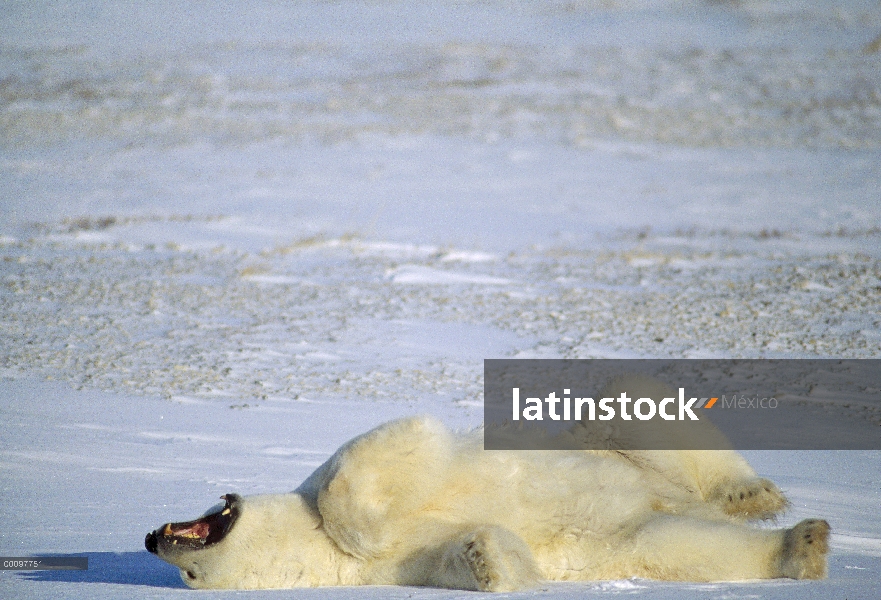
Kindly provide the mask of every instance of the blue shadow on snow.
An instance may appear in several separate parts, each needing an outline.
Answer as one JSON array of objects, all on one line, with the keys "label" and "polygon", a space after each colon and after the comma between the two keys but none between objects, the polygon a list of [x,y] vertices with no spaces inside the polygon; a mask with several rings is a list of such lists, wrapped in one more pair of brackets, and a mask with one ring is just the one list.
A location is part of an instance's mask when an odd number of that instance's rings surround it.
[{"label": "blue shadow on snow", "polygon": [[162,561],[146,551],[117,553],[107,552],[94,552],[67,554],[53,554],[53,556],[76,557],[88,556],[88,570],[66,570],[22,571],[18,573],[21,578],[32,581],[41,581],[83,583],[103,583],[185,588],[178,569]]}]

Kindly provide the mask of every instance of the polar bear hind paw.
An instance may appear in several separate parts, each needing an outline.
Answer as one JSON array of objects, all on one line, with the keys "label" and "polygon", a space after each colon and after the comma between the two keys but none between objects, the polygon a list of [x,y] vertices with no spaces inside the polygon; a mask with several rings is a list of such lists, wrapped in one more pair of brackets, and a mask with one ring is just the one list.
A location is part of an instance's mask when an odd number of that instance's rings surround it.
[{"label": "polar bear hind paw", "polygon": [[828,540],[830,533],[830,526],[825,520],[815,519],[808,519],[800,522],[791,529],[785,531],[782,552],[781,571],[783,576],[795,579],[821,579],[826,576],[827,566],[826,555],[829,549]]},{"label": "polar bear hind paw", "polygon": [[785,510],[789,505],[788,501],[776,485],[768,479],[756,478],[741,482],[734,482],[720,486],[711,494],[710,501],[720,505],[723,511],[730,516],[748,519],[772,519]]},{"label": "polar bear hind paw", "polygon": [[535,586],[540,576],[530,550],[520,538],[508,530],[497,527],[487,527],[479,530],[466,537],[463,546],[463,557],[470,570],[479,591],[514,591]]},{"label": "polar bear hind paw", "polygon": [[465,558],[477,583],[478,587],[481,591],[492,591],[498,587],[501,578],[494,568],[487,565],[485,548],[483,543],[479,539],[474,539],[467,542],[465,546]]}]

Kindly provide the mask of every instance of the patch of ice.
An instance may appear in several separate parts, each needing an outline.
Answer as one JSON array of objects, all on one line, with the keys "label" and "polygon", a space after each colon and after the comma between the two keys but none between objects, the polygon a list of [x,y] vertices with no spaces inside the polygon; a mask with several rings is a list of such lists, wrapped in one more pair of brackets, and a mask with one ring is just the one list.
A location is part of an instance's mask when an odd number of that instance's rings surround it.
[{"label": "patch of ice", "polygon": [[489,253],[470,251],[451,251],[445,253],[441,258],[441,262],[455,262],[453,261],[470,263],[483,262],[491,262],[498,259],[497,255]]},{"label": "patch of ice", "polygon": [[881,539],[875,538],[870,538],[843,534],[833,533],[831,545],[834,550],[869,556],[881,557]]},{"label": "patch of ice", "polygon": [[340,356],[334,354],[323,352],[307,352],[309,353],[295,355],[295,358],[300,359],[320,360],[335,361],[340,360]]},{"label": "patch of ice", "polygon": [[262,450],[262,453],[271,456],[275,456],[286,457],[304,454],[329,455],[329,453],[322,451],[299,448],[277,447],[269,447]]},{"label": "patch of ice", "polygon": [[659,257],[639,256],[632,257],[628,257],[627,262],[630,266],[637,267],[651,267],[659,264],[661,259]]},{"label": "patch of ice", "polygon": [[438,253],[438,247],[430,245],[411,244],[388,242],[369,242],[359,241],[353,244],[353,248],[358,252],[368,254],[384,256],[401,257],[427,257]]},{"label": "patch of ice", "polygon": [[472,407],[483,408],[484,404],[483,400],[466,400],[457,400],[456,403],[457,405],[465,407]]},{"label": "patch of ice", "polygon": [[74,239],[80,242],[88,244],[103,244],[112,243],[115,239],[110,235],[102,232],[88,231],[78,231],[73,236]]},{"label": "patch of ice", "polygon": [[643,585],[639,585],[632,580],[625,580],[602,582],[593,588],[602,591],[631,591],[644,589],[648,586]]},{"label": "patch of ice", "polygon": [[296,277],[280,275],[260,275],[257,274],[253,275],[247,275],[242,277],[243,280],[257,283],[277,285],[285,285],[302,283],[303,281]]},{"label": "patch of ice", "polygon": [[182,441],[191,441],[207,443],[219,443],[228,442],[229,438],[225,437],[209,435],[189,433],[167,432],[144,431],[137,434],[143,438],[165,442]]},{"label": "patch of ice", "polygon": [[92,470],[109,473],[131,473],[154,474],[164,474],[169,472],[168,470],[143,467],[88,467]]},{"label": "patch of ice", "polygon": [[173,395],[170,399],[175,402],[182,404],[197,405],[210,405],[211,403],[205,400],[200,399],[190,396],[177,395]]},{"label": "patch of ice", "polygon": [[814,281],[806,281],[796,285],[800,288],[807,291],[836,291],[835,287],[828,286]]},{"label": "patch of ice", "polygon": [[460,285],[465,284],[488,285],[507,285],[514,283],[509,279],[485,275],[446,271],[418,265],[406,265],[386,272],[390,281],[401,284],[436,285]]}]

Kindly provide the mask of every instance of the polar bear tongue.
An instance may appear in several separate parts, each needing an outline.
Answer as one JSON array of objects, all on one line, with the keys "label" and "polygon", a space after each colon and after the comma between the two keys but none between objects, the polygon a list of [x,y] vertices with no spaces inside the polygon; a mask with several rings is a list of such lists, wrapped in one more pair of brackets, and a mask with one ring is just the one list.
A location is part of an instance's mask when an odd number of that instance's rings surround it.
[{"label": "polar bear tongue", "polygon": [[210,532],[210,526],[207,520],[198,520],[193,522],[168,524],[166,533],[176,537],[195,539],[206,539]]}]

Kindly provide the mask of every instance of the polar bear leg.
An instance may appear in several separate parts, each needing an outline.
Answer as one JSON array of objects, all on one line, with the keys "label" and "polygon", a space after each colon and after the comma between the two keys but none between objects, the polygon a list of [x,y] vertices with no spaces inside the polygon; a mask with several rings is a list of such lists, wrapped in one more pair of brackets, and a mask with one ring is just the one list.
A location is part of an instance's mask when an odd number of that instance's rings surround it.
[{"label": "polar bear leg", "polygon": [[440,422],[428,417],[416,417],[389,422],[350,441],[333,456],[318,488],[317,504],[326,532],[345,552],[360,558],[379,557],[396,545],[402,529],[402,522],[432,496],[444,481],[453,447],[450,433]]},{"label": "polar bear leg", "polygon": [[540,578],[539,571],[530,549],[520,537],[507,529],[497,526],[482,526],[461,534],[444,544],[436,552],[425,555],[431,559],[422,562],[421,568],[425,573],[424,585],[448,588],[481,591],[511,591],[534,587]]},{"label": "polar bear leg", "polygon": [[790,529],[776,530],[761,530],[729,522],[703,520],[667,515],[656,515],[637,530],[624,546],[625,554],[636,561],[633,574],[656,579],[704,581],[758,579],[785,577],[818,579],[825,576],[828,547],[829,525],[823,520],[805,520]]},{"label": "polar bear leg", "polygon": [[654,476],[661,477],[678,488],[691,491],[719,512],[720,517],[725,516],[743,520],[770,519],[778,515],[788,507],[789,503],[778,487],[768,479],[760,478],[739,453],[731,450],[649,450],[645,451],[627,451],[621,453],[628,461]]},{"label": "polar bear leg", "polygon": [[[639,426],[639,435],[632,440],[636,443],[650,441],[657,450],[623,450],[622,454],[635,463],[665,478],[675,485],[696,491],[702,499],[719,509],[726,515],[742,519],[766,519],[774,517],[787,507],[788,503],[780,490],[771,482],[758,476],[742,455],[733,450],[722,432],[707,418],[685,426],[678,423],[665,423],[654,426],[633,422],[631,426]],[[664,397],[676,397],[675,391],[660,380],[642,375],[630,375],[615,378],[599,393],[603,397],[616,397],[624,391],[633,398],[650,397],[657,401]],[[708,450],[693,448],[718,448]]]},{"label": "polar bear leg", "polygon": [[727,481],[716,486],[708,496],[707,501],[720,507],[724,513],[735,518],[750,519],[772,519],[786,509],[789,505],[788,501],[776,485],[768,479],[754,477],[748,479]]},{"label": "polar bear leg", "polygon": [[785,510],[790,504],[778,487],[770,480],[759,477],[742,455],[732,450],[685,450],[677,453],[685,470],[705,501],[716,506],[726,515],[744,520],[773,518]]},{"label": "polar bear leg", "polygon": [[825,577],[827,568],[826,557],[830,527],[825,520],[809,519],[801,522],[791,529],[785,530],[784,535],[781,563],[782,576],[797,579],[820,579]]}]

